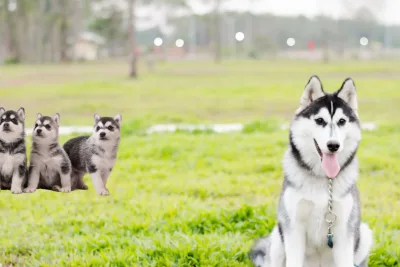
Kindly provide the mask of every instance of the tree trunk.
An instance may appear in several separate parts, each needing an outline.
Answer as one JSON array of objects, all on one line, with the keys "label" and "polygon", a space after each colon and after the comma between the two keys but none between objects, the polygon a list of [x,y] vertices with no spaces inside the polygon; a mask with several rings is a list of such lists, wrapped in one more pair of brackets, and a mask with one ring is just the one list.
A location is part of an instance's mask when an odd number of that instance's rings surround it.
[{"label": "tree trunk", "polygon": [[135,32],[135,0],[129,0],[129,5],[128,9],[129,15],[129,35],[130,57],[130,69],[129,76],[132,78],[137,78],[137,57],[136,53]]},{"label": "tree trunk", "polygon": [[60,36],[59,42],[60,48],[60,58],[61,62],[66,62],[67,60],[67,51],[68,47],[67,43],[68,33],[68,1],[65,0],[61,0],[60,3],[60,30],[59,28]]},{"label": "tree trunk", "polygon": [[5,15],[7,27],[8,45],[8,55],[12,57],[17,61],[21,60],[20,59],[17,36],[17,28],[14,22],[13,16],[12,12],[8,9],[9,5],[9,0],[4,0],[5,10]]},{"label": "tree trunk", "polygon": [[215,0],[215,10],[214,8],[215,23],[214,34],[215,34],[214,38],[215,52],[215,58],[214,58],[216,63],[220,63],[221,61],[221,16],[220,12],[221,6],[221,0]]}]

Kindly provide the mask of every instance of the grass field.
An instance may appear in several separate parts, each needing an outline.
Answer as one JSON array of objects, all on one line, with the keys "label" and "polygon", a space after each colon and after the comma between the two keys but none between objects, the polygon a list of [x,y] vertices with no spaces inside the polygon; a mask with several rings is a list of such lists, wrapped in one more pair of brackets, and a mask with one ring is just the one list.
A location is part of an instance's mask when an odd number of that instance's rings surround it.
[{"label": "grass field", "polygon": [[[282,178],[281,160],[288,143],[288,132],[278,128],[280,123],[289,122],[297,106],[302,90],[310,75],[317,74],[322,78],[326,92],[336,90],[347,76],[353,77],[358,88],[361,120],[378,123],[378,131],[364,132],[359,154],[361,173],[359,184],[363,206],[363,219],[374,229],[375,243],[369,266],[400,266],[400,64],[396,62],[350,62],[325,65],[318,63],[294,62],[234,61],[216,65],[205,62],[187,62],[160,64],[154,73],[143,71],[138,82],[127,79],[127,68],[123,63],[113,62],[80,65],[0,67],[1,105],[9,108],[26,107],[28,126],[32,126],[37,112],[48,114],[60,112],[62,125],[91,125],[94,111],[104,115],[114,115],[119,112],[123,115],[122,140],[117,163],[109,181],[110,197],[97,196],[88,178],[89,191],[78,191],[67,194],[39,191],[33,194],[12,195],[9,191],[0,192],[0,263],[17,266],[250,266],[247,253],[254,239],[269,232],[276,222],[276,210]],[[245,122],[245,129],[242,133],[220,134],[204,132],[145,135],[143,130],[151,124],[168,122]],[[62,143],[70,137],[62,137]]]}]

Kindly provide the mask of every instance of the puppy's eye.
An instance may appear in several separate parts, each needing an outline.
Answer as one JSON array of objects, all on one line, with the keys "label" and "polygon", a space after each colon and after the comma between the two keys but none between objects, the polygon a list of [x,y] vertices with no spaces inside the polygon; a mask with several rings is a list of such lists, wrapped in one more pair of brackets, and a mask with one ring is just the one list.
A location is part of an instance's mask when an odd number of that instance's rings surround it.
[{"label": "puppy's eye", "polygon": [[115,130],[114,129],[113,126],[108,126],[108,130],[111,131]]},{"label": "puppy's eye", "polygon": [[346,120],[344,119],[340,119],[338,123],[338,126],[344,126],[346,124]]},{"label": "puppy's eye", "polygon": [[52,129],[51,128],[51,126],[47,124],[46,126],[45,124],[45,128],[48,130]]},{"label": "puppy's eye", "polygon": [[98,125],[96,128],[96,131],[99,131],[100,129],[100,127]]},{"label": "puppy's eye", "polygon": [[37,128],[38,126],[38,124],[35,124],[34,128]]},{"label": "puppy's eye", "polygon": [[326,122],[321,118],[317,118],[319,119],[315,119],[316,124],[319,125],[325,126],[326,124]]},{"label": "puppy's eye", "polygon": [[11,120],[14,124],[18,124],[17,118],[16,120],[15,118]]}]

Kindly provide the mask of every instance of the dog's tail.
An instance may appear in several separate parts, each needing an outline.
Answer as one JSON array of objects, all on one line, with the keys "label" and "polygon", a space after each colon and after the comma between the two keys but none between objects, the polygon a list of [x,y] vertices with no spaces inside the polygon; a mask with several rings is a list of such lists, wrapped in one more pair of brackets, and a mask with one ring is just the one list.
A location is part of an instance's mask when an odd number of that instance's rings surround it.
[{"label": "dog's tail", "polygon": [[249,256],[252,262],[255,267],[267,267],[269,255],[268,254],[270,247],[270,238],[269,236],[265,236],[256,240],[253,245],[249,253]]}]

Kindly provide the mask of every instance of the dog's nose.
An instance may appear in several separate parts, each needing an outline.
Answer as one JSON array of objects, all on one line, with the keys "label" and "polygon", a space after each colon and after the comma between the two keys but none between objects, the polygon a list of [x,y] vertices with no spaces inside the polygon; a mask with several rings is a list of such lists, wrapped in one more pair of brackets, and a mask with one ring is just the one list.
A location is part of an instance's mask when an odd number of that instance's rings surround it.
[{"label": "dog's nose", "polygon": [[9,128],[9,123],[4,123],[4,128]]},{"label": "dog's nose", "polygon": [[106,136],[106,133],[105,132],[101,132],[100,134],[100,138],[101,136],[102,138]]},{"label": "dog's nose", "polygon": [[334,152],[338,151],[339,147],[340,149],[340,144],[338,142],[334,141],[329,141],[327,144],[327,146],[329,150],[329,151]]},{"label": "dog's nose", "polygon": [[36,130],[37,134],[40,134],[42,131],[42,129],[38,129]]}]

